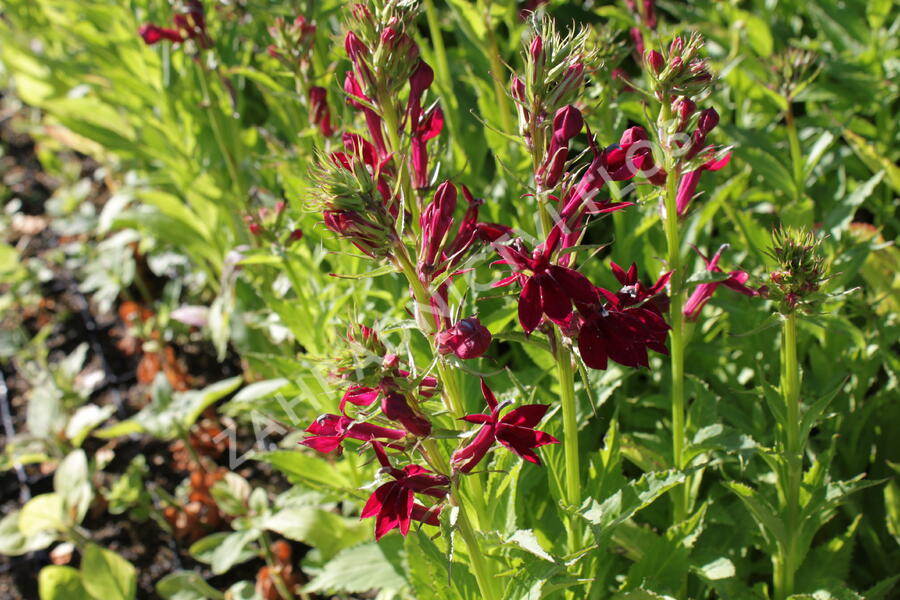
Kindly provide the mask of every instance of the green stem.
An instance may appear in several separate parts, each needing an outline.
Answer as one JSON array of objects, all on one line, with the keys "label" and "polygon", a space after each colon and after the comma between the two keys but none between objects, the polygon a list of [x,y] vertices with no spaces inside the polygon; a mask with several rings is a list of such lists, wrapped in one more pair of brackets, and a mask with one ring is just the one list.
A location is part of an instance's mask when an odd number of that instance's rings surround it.
[{"label": "green stem", "polygon": [[[566,500],[570,507],[577,508],[581,503],[582,492],[580,470],[580,460],[577,417],[577,408],[574,387],[574,374],[571,355],[567,347],[562,344],[561,339],[556,348],[556,358],[560,390],[561,404],[563,415],[566,488]],[[570,523],[567,529],[569,550],[574,553],[579,549],[579,537],[574,523]]]},{"label": "green stem", "polygon": [[800,493],[802,482],[802,460],[804,441],[799,438],[801,433],[800,400],[800,373],[797,355],[797,319],[795,313],[784,316],[782,347],[781,391],[785,402],[786,421],[783,425],[784,431],[784,460],[786,464],[787,481],[780,482],[783,489],[785,522],[787,543],[781,546],[773,560],[775,571],[774,583],[775,589],[775,600],[784,600],[794,592],[794,584],[796,572],[799,566],[795,541],[798,536],[800,525]]},{"label": "green stem", "polygon": [[[669,269],[674,272],[671,281],[671,297],[669,313],[670,327],[670,353],[672,396],[671,408],[672,412],[673,464],[676,469],[684,469],[685,427],[684,366],[684,348],[685,344],[683,307],[684,299],[683,282],[684,278],[680,247],[681,243],[676,201],[678,177],[677,170],[669,167],[665,194],[665,228],[668,250],[667,257]],[[686,483],[673,489],[672,494],[674,509],[674,522],[680,522],[686,519],[690,486]]]},{"label": "green stem", "polygon": [[397,163],[398,172],[397,179],[401,182],[404,204],[409,210],[412,217],[411,221],[414,227],[418,226],[418,217],[420,209],[416,201],[417,197],[413,194],[408,173],[407,158],[404,154],[399,132],[399,116],[392,100],[387,94],[380,94],[379,99],[379,106],[385,129],[387,130],[388,143]]},{"label": "green stem", "polygon": [[[451,487],[450,504],[458,509],[457,527],[466,545],[470,561],[480,590],[484,599],[491,600],[500,598],[494,587],[495,577],[492,573],[478,542],[477,537],[471,525],[464,503],[460,501],[460,491],[457,482]],[[421,443],[428,461],[437,472],[449,474],[451,470],[449,465],[441,453],[436,440],[432,438],[422,438]]]},{"label": "green stem", "polygon": [[805,182],[803,158],[792,107],[792,101],[789,97],[787,100],[787,108],[785,116],[786,123],[793,169],[794,182],[796,190],[795,200],[802,199],[805,195]]}]

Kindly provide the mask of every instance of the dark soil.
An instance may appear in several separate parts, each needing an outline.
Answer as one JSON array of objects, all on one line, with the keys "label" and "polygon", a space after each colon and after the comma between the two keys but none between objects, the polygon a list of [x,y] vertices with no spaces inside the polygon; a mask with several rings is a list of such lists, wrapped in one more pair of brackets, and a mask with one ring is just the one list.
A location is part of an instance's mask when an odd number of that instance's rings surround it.
[{"label": "dark soil", "polygon": [[[116,418],[125,420],[148,402],[148,389],[135,377],[140,355],[123,353],[118,345],[127,327],[116,314],[101,314],[93,303],[79,291],[75,278],[49,259],[45,262],[55,276],[43,286],[40,304],[0,316],[0,329],[19,331],[25,340],[50,323],[53,331],[46,341],[51,362],[65,355],[82,342],[88,342],[90,348],[86,370],[103,370],[105,381],[94,393],[91,402],[116,406]],[[158,598],[153,587],[163,576],[179,569],[195,570],[221,590],[240,580],[254,580],[263,561],[252,561],[236,566],[224,575],[213,576],[207,566],[192,560],[187,551],[189,544],[176,542],[172,534],[151,518],[139,523],[127,514],[111,515],[105,509],[105,503],[99,494],[82,526],[91,541],[119,553],[138,569],[138,599]],[[23,256],[41,260],[61,243],[46,223],[44,206],[58,184],[42,170],[33,139],[26,134],[29,115],[11,109],[0,94],[0,200],[5,205],[14,199],[21,202],[18,212],[27,218],[24,234],[13,230],[5,235],[5,241],[17,246]],[[161,489],[173,494],[189,473],[177,470],[168,444],[145,436],[133,436],[109,442],[90,438],[83,445],[91,456],[102,448],[115,451],[115,457],[97,478],[106,488],[123,473],[134,456],[143,455],[149,467],[144,479],[148,490]],[[0,556],[0,597],[4,600],[34,600],[38,598],[37,577],[41,567],[51,564],[51,548],[16,557]],[[9,431],[15,434],[24,432],[28,387],[16,361],[0,357],[0,418],[0,446],[7,444]],[[0,472],[0,517],[18,509],[30,497],[52,491],[52,470],[40,465]],[[193,386],[198,387],[241,372],[239,361],[232,355],[223,363],[217,362],[211,347],[194,341],[175,348],[178,360],[188,372]],[[283,491],[288,485],[279,474],[261,463],[247,462],[240,472],[254,486]],[[89,177],[98,166],[88,158],[71,152],[62,159],[79,163],[82,176]],[[252,431],[239,431],[237,456],[249,450],[255,441]],[[89,201],[101,206],[109,194],[101,180],[95,184]],[[160,291],[162,282],[153,281],[152,274],[145,272],[147,290]],[[308,549],[292,543],[295,557],[301,557]],[[229,454],[228,448],[217,462],[226,466]],[[79,559],[76,551],[67,564],[77,567]]]}]

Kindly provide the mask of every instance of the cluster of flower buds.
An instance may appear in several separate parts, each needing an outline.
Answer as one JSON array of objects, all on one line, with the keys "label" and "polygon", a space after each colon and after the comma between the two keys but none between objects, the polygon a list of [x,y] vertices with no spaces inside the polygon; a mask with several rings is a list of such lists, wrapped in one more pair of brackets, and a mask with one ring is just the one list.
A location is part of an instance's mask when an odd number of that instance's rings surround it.
[{"label": "cluster of flower buds", "polygon": [[268,54],[278,60],[287,68],[301,72],[307,72],[311,53],[315,40],[316,25],[308,21],[304,16],[299,15],[290,24],[283,17],[277,17],[269,30],[273,43],[268,46]]},{"label": "cluster of flower buds", "polygon": [[299,228],[289,228],[286,234],[282,232],[285,224],[285,212],[287,205],[284,200],[278,200],[273,207],[263,206],[254,212],[244,215],[244,220],[247,224],[248,229],[253,236],[286,246],[293,244],[303,238],[303,231]]},{"label": "cluster of flower buds", "polygon": [[776,269],[770,275],[771,285],[764,287],[761,291],[769,298],[773,300],[782,314],[789,314],[798,310],[808,313],[814,313],[826,296],[821,290],[822,286],[829,278],[826,271],[825,260],[821,251],[821,241],[811,232],[783,228],[772,231],[772,247],[769,253],[776,263]]},{"label": "cluster of flower buds", "polygon": [[586,27],[578,31],[570,31],[564,36],[557,31],[554,22],[548,18],[535,24],[525,52],[525,70],[523,76],[515,75],[511,82],[511,95],[516,104],[520,134],[524,137],[529,148],[537,148],[542,151],[546,148],[553,133],[552,120],[559,110],[576,99],[584,83],[586,68],[592,64],[596,53],[587,46],[589,31]]},{"label": "cluster of flower buds", "polygon": [[[506,226],[478,221],[479,208],[483,201],[474,198],[466,186],[461,186],[463,195],[467,202],[467,210],[458,225],[455,217],[458,195],[457,187],[451,181],[446,181],[437,188],[432,200],[424,209],[420,217],[421,236],[416,268],[418,279],[428,289],[436,279],[446,273],[453,275],[455,270],[478,248],[510,233],[510,229]],[[442,282],[431,296],[431,310],[438,330],[451,328],[451,312],[447,296],[449,278],[442,278]],[[464,352],[453,352],[461,358],[473,358],[478,355],[469,350]],[[478,329],[478,335],[483,336],[486,330]],[[491,339],[488,333],[487,342]]]},{"label": "cluster of flower buds", "polygon": [[398,238],[395,228],[399,208],[389,184],[393,173],[387,164],[389,157],[379,158],[377,148],[359,135],[345,133],[342,138],[345,151],[332,153],[315,167],[313,174],[315,184],[309,206],[323,213],[325,226],[339,236],[350,241],[368,256],[382,258],[390,255]]},{"label": "cluster of flower buds", "polygon": [[813,52],[796,48],[788,48],[787,50],[772,57],[773,83],[769,86],[790,102],[817,77],[822,68],[817,55]]},{"label": "cluster of flower buds", "polygon": [[718,265],[722,254],[728,247],[727,243],[720,247],[712,258],[708,258],[695,248],[695,250],[706,264],[706,275],[709,280],[698,284],[691,295],[683,306],[683,313],[688,321],[695,321],[706,304],[720,285],[747,296],[758,296],[758,291],[751,288],[746,285],[750,275],[745,271],[737,270],[725,273]]},{"label": "cluster of flower buds", "polygon": [[208,35],[202,0],[186,0],[179,4],[173,17],[173,27],[164,27],[150,23],[142,25],[138,32],[147,45],[153,45],[165,40],[174,43],[181,43],[192,39],[203,49],[211,48],[213,44],[212,40]]},{"label": "cluster of flower buds", "polygon": [[661,102],[677,96],[700,97],[707,93],[712,83],[712,76],[704,59],[699,56],[704,44],[702,36],[693,32],[686,42],[679,36],[674,38],[665,54],[654,49],[644,53],[644,65],[650,81],[652,91]]},{"label": "cluster of flower buds", "polygon": [[412,29],[415,12],[412,3],[396,0],[380,3],[372,3],[371,7],[361,3],[353,5],[351,10],[350,29],[344,38],[345,50],[353,65],[353,71],[364,95],[374,98],[391,98],[397,96],[412,74],[419,62],[419,48],[408,32]]},{"label": "cluster of flower buds", "polygon": [[301,15],[289,23],[281,17],[276,18],[269,30],[274,42],[268,46],[268,54],[277,60],[287,69],[294,73],[299,88],[306,94],[308,101],[308,110],[310,123],[317,126],[324,137],[331,137],[335,132],[327,99],[327,89],[317,86],[308,86],[307,82],[311,80],[311,55],[315,41],[316,25]]},{"label": "cluster of flower buds", "polygon": [[[666,131],[660,132],[664,135],[663,146],[671,149],[680,171],[683,173],[678,186],[676,204],[678,216],[685,215],[698,187],[701,176],[705,171],[716,171],[726,166],[730,162],[731,154],[730,149],[707,144],[707,136],[719,124],[719,116],[715,108],[708,108],[698,112],[696,105],[689,97],[678,97],[672,103],[671,112],[673,118]],[[667,177],[666,171],[660,170],[648,178],[653,184],[663,185]],[[686,130],[691,126],[695,127],[689,134]]]}]

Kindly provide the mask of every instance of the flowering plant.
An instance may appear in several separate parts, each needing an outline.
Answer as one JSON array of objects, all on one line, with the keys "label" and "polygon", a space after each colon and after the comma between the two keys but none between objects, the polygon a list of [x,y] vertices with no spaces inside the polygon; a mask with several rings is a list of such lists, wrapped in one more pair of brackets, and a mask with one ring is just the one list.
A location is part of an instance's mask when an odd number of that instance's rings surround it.
[{"label": "flowering plant", "polygon": [[[268,2],[9,0],[0,20],[0,53],[17,95],[44,115],[35,154],[58,179],[75,176],[56,157],[66,144],[104,165],[88,179],[97,196],[80,202],[81,183],[47,203],[45,232],[12,201],[3,216],[2,275],[13,282],[0,301],[20,327],[0,340],[0,408],[6,409],[6,374],[14,375],[3,464],[23,487],[22,506],[0,520],[0,553],[36,562],[53,549],[34,584],[41,598],[382,598],[815,599],[891,596],[899,509],[888,424],[896,389],[896,190],[893,115],[896,11],[882,1],[835,10],[827,3],[785,1],[762,12],[734,3],[399,0]],[[77,265],[61,296],[73,308],[47,326],[45,298],[36,309],[25,303]],[[160,547],[138,549],[104,533],[106,524],[157,539]],[[71,321],[86,320],[74,335],[50,335]],[[55,249],[33,258],[35,239]],[[116,311],[85,320],[105,302]],[[110,334],[122,356],[104,354]]]}]

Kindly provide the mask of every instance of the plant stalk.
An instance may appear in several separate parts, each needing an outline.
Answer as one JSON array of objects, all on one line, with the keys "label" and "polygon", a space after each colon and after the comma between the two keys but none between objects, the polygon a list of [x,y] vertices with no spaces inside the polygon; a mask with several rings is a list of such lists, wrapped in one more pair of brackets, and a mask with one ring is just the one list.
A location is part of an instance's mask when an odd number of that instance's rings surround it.
[{"label": "plant stalk", "polygon": [[787,542],[779,547],[777,554],[773,557],[775,600],[784,600],[794,593],[794,587],[796,572],[799,567],[795,542],[800,529],[800,492],[802,481],[802,459],[804,442],[800,438],[801,433],[800,400],[800,373],[797,355],[797,318],[795,312],[784,316],[782,346],[781,389],[785,404],[786,421],[783,425],[784,429],[784,459],[786,466],[787,481],[780,483],[783,488],[785,524]]},{"label": "plant stalk", "polygon": [[[681,243],[676,201],[678,176],[674,169],[669,168],[666,182],[665,199],[665,226],[668,268],[674,272],[671,281],[671,296],[669,312],[670,330],[670,354],[672,395],[671,408],[672,412],[673,464],[676,469],[684,469],[685,429],[684,360],[684,349],[685,345],[683,305],[684,301],[684,278],[680,247]],[[674,523],[680,522],[686,519],[690,486],[686,482],[672,489]]]},{"label": "plant stalk", "polygon": [[[562,344],[560,340],[556,347],[556,358],[561,398],[561,404],[563,415],[566,487],[566,501],[571,507],[576,508],[581,504],[582,492],[580,470],[580,460],[577,417],[577,409],[574,386],[574,373],[572,365],[572,358],[567,347]],[[567,529],[569,551],[575,553],[579,548],[579,537],[574,523],[570,523]]]},{"label": "plant stalk", "polygon": [[793,172],[794,182],[796,191],[795,200],[801,200],[805,195],[805,182],[803,158],[793,111],[791,98],[787,98],[787,109],[785,115]]}]

